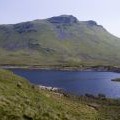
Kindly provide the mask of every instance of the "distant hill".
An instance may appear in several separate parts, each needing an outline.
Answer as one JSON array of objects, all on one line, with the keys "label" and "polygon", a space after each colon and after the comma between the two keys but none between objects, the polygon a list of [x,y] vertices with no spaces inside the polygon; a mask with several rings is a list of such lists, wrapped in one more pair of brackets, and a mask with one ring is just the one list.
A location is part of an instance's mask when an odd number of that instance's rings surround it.
[{"label": "distant hill", "polygon": [[74,65],[87,64],[96,65],[100,64],[101,65],[105,64],[110,65],[119,65],[120,57],[120,39],[114,36],[107,31],[103,26],[99,25],[94,21],[91,20],[87,21],[80,21],[75,17],[71,15],[63,15],[59,16],[46,19],[41,20],[37,20],[15,24],[4,25],[0,25],[0,64],[27,65],[58,65],[63,64]]}]

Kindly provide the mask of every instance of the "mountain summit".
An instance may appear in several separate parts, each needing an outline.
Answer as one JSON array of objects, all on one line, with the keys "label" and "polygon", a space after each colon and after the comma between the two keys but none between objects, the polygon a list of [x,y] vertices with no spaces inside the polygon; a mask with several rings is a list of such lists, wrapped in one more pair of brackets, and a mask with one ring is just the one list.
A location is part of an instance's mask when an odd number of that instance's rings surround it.
[{"label": "mountain summit", "polygon": [[62,16],[52,17],[47,19],[41,20],[37,20],[9,25],[0,25],[0,64],[4,64],[31,65],[54,65],[67,64],[71,65],[82,64],[90,64],[94,65],[99,64],[103,65],[104,64],[110,64],[119,65],[120,57],[120,39],[116,37],[111,34],[102,26],[97,24],[96,22],[92,20],[86,21],[80,21],[75,17],[71,15],[60,15]]},{"label": "mountain summit", "polygon": [[57,24],[65,24],[70,25],[78,22],[77,18],[71,15],[61,15],[61,16],[49,18],[48,20],[50,23]]}]

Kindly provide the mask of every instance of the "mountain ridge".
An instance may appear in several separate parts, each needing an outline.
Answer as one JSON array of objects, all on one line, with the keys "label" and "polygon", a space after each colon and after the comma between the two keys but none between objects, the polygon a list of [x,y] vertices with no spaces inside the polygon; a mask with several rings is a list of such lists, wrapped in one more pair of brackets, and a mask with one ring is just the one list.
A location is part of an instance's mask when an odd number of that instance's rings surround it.
[{"label": "mountain ridge", "polygon": [[80,21],[75,17],[71,15],[60,15],[62,16],[53,17],[45,19],[25,22],[14,24],[4,25],[0,25],[0,51],[1,55],[0,60],[0,64],[25,64],[34,65],[53,64],[51,65],[58,64],[79,64],[112,64],[119,65],[120,55],[118,51],[120,51],[120,39],[109,33],[102,25],[98,25],[95,21],[91,20],[87,21]]}]

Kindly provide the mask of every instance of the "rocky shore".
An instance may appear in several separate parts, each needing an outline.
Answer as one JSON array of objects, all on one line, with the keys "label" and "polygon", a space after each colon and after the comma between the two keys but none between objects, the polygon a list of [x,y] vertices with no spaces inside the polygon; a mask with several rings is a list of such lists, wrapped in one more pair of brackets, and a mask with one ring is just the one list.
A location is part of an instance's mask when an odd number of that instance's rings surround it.
[{"label": "rocky shore", "polygon": [[39,85],[38,87],[43,90],[47,90],[55,92],[58,92],[62,90],[63,89],[55,87],[47,86]]},{"label": "rocky shore", "polygon": [[112,79],[111,81],[118,82],[120,82],[120,78],[114,78],[116,79]]}]

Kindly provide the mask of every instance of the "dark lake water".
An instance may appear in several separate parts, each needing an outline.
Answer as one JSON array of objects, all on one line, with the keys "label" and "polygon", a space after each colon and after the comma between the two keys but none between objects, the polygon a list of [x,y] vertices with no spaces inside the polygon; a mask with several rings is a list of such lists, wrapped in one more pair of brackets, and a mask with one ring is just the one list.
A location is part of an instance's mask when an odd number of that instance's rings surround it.
[{"label": "dark lake water", "polygon": [[48,70],[35,70],[17,69],[12,69],[12,70],[14,73],[26,78],[27,79],[32,83],[39,85],[50,86],[54,87],[63,88],[65,91],[76,94],[77,95],[83,95],[86,93],[92,94],[96,95],[100,93],[104,94],[108,97],[115,98],[120,98],[120,82],[115,82],[111,81],[111,79],[116,78],[120,78],[120,73],[108,72],[93,72],[87,71],[83,72],[77,71],[66,71]]}]

